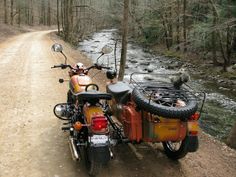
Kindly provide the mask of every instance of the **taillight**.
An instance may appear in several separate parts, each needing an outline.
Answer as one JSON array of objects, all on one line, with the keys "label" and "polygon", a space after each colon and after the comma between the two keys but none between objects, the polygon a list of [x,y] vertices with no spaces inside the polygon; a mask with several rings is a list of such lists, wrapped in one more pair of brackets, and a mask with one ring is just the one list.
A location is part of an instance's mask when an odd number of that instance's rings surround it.
[{"label": "taillight", "polygon": [[200,114],[198,112],[194,113],[194,114],[190,116],[189,120],[193,120],[196,121],[200,118]]},{"label": "taillight", "polygon": [[97,132],[99,133],[107,131],[108,123],[107,118],[103,116],[99,116],[101,117],[93,117],[91,123],[91,128],[93,132]]},{"label": "taillight", "polygon": [[192,115],[190,117],[188,121],[188,127],[189,135],[192,136],[197,136],[198,134],[199,129],[198,120],[200,118],[200,114],[197,112]]}]

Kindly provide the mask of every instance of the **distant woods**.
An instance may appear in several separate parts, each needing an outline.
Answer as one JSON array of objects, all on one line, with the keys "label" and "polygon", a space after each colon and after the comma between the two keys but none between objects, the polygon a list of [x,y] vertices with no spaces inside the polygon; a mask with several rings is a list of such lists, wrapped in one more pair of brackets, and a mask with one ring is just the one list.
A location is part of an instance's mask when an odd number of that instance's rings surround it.
[{"label": "distant woods", "polygon": [[57,19],[58,33],[67,41],[75,44],[86,36],[97,30],[111,27],[113,23],[111,19],[111,15],[110,15],[113,10],[111,7],[111,2],[108,0],[57,0]]},{"label": "distant woods", "polygon": [[[213,65],[217,66],[221,65],[226,72],[227,67],[236,63],[236,16],[236,1],[230,0],[144,0],[130,0],[129,16],[131,17],[129,23],[129,34],[140,42],[147,46],[152,45],[164,45],[167,50],[176,51],[189,52],[202,58],[208,60],[210,60]],[[120,3],[113,1],[114,5]]]},{"label": "distant woods", "polygon": [[[129,17],[128,26],[128,35],[146,46],[153,45],[164,45],[167,50],[182,52],[189,52],[209,61],[216,66],[221,66],[226,71],[228,66],[236,63],[236,1],[230,0],[130,0],[128,12]],[[123,28],[122,23],[123,16],[124,2],[115,0],[0,0],[0,20],[4,23],[12,25],[19,25],[23,24],[32,25],[57,25],[58,32],[65,40],[75,44],[91,33],[100,29],[109,28],[117,28],[121,30]]]},{"label": "distant woods", "polygon": [[109,18],[104,18],[113,10],[109,6],[110,2],[106,0],[0,0],[0,22],[11,25],[31,25],[29,26],[43,25],[48,26],[57,25],[59,34],[64,37],[65,40],[72,43],[76,43],[80,39],[89,34],[99,29],[106,28],[110,22]]},{"label": "distant woods", "polygon": [[22,25],[20,24],[33,26],[36,25],[45,25],[50,26],[55,24],[56,18],[55,13],[56,15],[56,10],[55,6],[56,0],[0,0],[0,21],[1,21],[6,24],[13,25],[20,25],[18,26]]}]

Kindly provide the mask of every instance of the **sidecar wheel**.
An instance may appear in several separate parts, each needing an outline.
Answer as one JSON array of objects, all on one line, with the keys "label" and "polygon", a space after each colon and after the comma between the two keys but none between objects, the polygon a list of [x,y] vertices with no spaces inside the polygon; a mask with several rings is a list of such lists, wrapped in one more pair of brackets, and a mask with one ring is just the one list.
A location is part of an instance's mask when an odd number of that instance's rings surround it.
[{"label": "sidecar wheel", "polygon": [[145,97],[145,95],[142,90],[137,89],[139,88],[134,88],[133,92],[132,93],[132,98],[139,108],[156,115],[162,116],[168,118],[181,119],[185,120],[190,117],[190,116],[196,112],[198,107],[197,102],[193,95],[191,95],[191,93],[180,92],[176,91],[176,92],[171,88],[163,88],[161,89],[161,93],[164,99],[172,100],[172,97],[182,98],[185,101],[186,105],[181,107],[172,102],[173,101],[167,102],[163,101],[163,102],[159,101],[155,101],[149,98],[150,96],[149,97]]},{"label": "sidecar wheel", "polygon": [[164,146],[164,151],[168,158],[172,159],[173,160],[177,160],[182,158],[189,152],[188,150],[189,142],[189,138],[187,135],[186,138],[182,141],[174,142],[170,141],[162,142],[163,148]]}]

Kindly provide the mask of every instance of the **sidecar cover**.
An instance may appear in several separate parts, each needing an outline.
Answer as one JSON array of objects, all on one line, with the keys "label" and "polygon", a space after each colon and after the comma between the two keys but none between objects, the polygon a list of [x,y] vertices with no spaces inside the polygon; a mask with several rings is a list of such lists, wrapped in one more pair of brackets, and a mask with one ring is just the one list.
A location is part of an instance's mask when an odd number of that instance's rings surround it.
[{"label": "sidecar cover", "polygon": [[114,98],[119,102],[127,100],[128,94],[131,93],[132,90],[129,85],[123,82],[116,82],[118,83],[111,84],[107,86],[107,92],[113,95]]}]

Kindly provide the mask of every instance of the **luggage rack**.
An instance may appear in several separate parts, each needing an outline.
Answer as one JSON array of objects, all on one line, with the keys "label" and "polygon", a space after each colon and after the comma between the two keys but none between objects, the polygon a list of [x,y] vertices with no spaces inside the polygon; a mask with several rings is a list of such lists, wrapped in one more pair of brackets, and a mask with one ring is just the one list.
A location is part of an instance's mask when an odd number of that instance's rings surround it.
[{"label": "luggage rack", "polygon": [[[206,93],[202,91],[197,91],[187,84],[186,83],[182,85],[180,89],[175,88],[172,82],[171,81],[171,77],[177,76],[181,74],[176,72],[174,73],[154,73],[154,74],[138,72],[135,72],[130,75],[130,79],[129,82],[134,88],[138,88],[141,93],[149,100],[149,104],[152,101],[156,102],[156,103],[164,106],[173,107],[178,107],[177,100],[185,102],[185,103],[191,101],[195,101],[200,105],[198,108],[199,113],[201,117],[201,115],[206,98]],[[152,80],[138,79],[134,79],[136,78],[134,77],[138,75],[147,75],[151,76]]]}]

